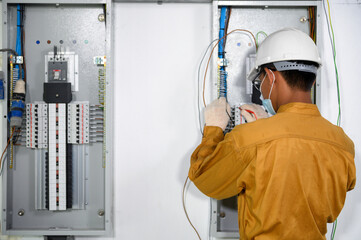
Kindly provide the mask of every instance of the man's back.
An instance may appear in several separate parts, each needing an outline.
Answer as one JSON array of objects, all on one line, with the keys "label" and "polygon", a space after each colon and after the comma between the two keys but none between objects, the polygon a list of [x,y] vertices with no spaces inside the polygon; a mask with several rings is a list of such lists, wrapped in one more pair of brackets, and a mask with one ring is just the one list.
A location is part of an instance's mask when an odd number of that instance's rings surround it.
[{"label": "man's back", "polygon": [[[239,223],[241,239],[324,239],[327,230],[326,223],[334,221],[342,209],[347,191],[353,189],[355,182],[354,147],[352,141],[343,133],[342,129],[333,125],[321,117],[315,105],[303,103],[291,103],[282,106],[274,117],[238,126],[227,135],[222,144],[211,151],[210,141],[204,140],[192,156],[192,166],[190,172],[190,177],[201,191],[212,197],[219,198],[225,198],[238,193]],[[197,160],[208,155],[200,166]],[[205,138],[213,139],[213,142],[217,137],[205,134]],[[218,177],[206,177],[213,175]],[[213,154],[208,153],[213,150]]]}]

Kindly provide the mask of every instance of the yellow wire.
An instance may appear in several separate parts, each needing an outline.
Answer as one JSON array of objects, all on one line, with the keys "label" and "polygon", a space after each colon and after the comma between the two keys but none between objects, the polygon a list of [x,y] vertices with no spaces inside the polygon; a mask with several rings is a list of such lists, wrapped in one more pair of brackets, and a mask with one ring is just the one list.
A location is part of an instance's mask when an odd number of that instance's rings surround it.
[{"label": "yellow wire", "polygon": [[[12,105],[13,89],[13,77],[14,71],[12,59],[12,54],[10,57],[10,109]],[[10,159],[9,168],[12,169],[13,167],[13,141],[11,141],[10,144]],[[10,132],[11,136],[13,135],[14,131],[14,129],[11,129]]]}]

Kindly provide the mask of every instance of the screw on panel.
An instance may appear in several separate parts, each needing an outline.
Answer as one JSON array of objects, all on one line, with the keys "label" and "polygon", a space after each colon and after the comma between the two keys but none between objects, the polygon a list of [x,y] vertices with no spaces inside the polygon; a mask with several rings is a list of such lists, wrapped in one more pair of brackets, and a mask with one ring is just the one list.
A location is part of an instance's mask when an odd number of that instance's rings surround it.
[{"label": "screw on panel", "polygon": [[103,209],[99,209],[101,210],[98,210],[98,215],[100,216],[104,216],[105,212]]},{"label": "screw on panel", "polygon": [[105,20],[105,15],[103,14],[99,14],[98,17],[99,22],[104,22]]},{"label": "screw on panel", "polygon": [[307,20],[308,19],[304,16],[300,18],[300,22],[305,23]]},{"label": "screw on panel", "polygon": [[24,209],[20,209],[18,213],[18,216],[23,216],[25,214],[25,210]]},{"label": "screw on panel", "polygon": [[221,217],[219,218],[225,218],[226,215],[225,212],[220,212],[219,216]]}]

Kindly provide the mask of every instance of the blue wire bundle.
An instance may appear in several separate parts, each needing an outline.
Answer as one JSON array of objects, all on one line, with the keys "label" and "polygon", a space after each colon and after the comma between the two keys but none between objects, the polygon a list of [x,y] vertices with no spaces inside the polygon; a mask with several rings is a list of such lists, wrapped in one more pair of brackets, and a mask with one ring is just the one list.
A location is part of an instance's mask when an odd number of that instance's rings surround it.
[{"label": "blue wire bundle", "polygon": [[[219,59],[224,60],[225,54],[224,50],[225,42],[225,37],[224,39],[227,17],[227,7],[222,7],[221,10],[220,23],[219,38],[220,40],[218,46],[218,55]],[[219,74],[220,80],[219,97],[227,97],[227,73],[225,70],[225,66],[220,66]]]}]

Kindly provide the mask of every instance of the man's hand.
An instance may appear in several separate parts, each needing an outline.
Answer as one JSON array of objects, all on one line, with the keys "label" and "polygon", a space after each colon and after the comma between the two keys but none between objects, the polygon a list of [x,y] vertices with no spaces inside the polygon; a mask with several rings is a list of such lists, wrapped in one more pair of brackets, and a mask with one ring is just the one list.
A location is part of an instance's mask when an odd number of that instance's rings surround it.
[{"label": "man's hand", "polygon": [[229,105],[224,97],[220,97],[222,98],[217,99],[207,106],[205,110],[205,122],[206,126],[216,126],[220,127],[224,131],[228,123],[229,119],[229,114],[231,113],[231,109]]},{"label": "man's hand", "polygon": [[241,111],[241,115],[245,118],[248,123],[253,122],[259,119],[266,118],[268,118],[268,113],[264,110],[262,106],[257,104],[245,104],[240,107]]}]

